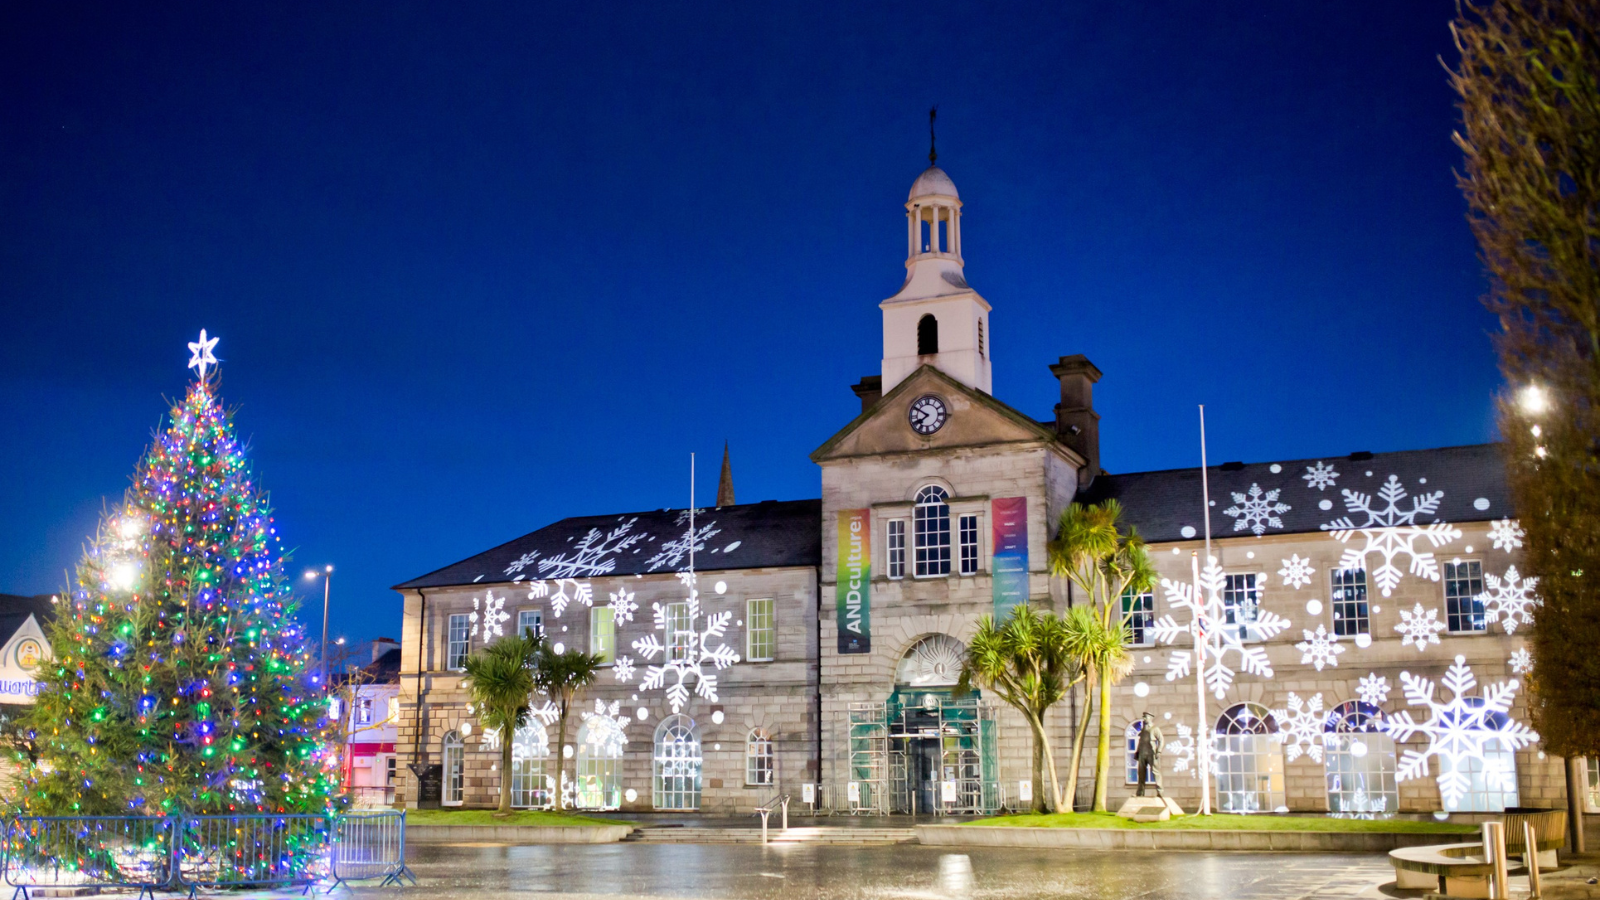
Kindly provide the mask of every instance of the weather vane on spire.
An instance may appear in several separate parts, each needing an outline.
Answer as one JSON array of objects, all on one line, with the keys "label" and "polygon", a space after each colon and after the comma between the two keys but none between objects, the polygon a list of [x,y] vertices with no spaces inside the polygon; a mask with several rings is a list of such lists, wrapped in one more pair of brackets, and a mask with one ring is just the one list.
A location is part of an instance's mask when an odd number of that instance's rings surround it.
[{"label": "weather vane on spire", "polygon": [[201,382],[205,380],[207,367],[217,364],[218,360],[211,352],[220,339],[215,337],[208,338],[206,330],[202,328],[197,342],[188,342],[188,347],[192,355],[187,367],[197,369]]},{"label": "weather vane on spire", "polygon": [[930,134],[930,152],[929,157],[930,165],[936,164],[937,155],[936,152],[936,139],[934,126],[937,112],[937,105],[931,107],[929,112]]}]

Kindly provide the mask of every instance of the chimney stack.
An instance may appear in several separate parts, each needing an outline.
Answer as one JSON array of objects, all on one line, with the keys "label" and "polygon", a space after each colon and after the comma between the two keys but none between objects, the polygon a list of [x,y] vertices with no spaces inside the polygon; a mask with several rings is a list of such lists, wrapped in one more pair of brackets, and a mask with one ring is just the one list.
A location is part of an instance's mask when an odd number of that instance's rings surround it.
[{"label": "chimney stack", "polygon": [[861,412],[865,414],[882,396],[882,375],[871,375],[862,377],[860,382],[852,386],[853,391],[861,401]]},{"label": "chimney stack", "polygon": [[1061,400],[1055,408],[1056,428],[1059,439],[1086,460],[1086,466],[1080,474],[1079,489],[1086,488],[1101,471],[1098,426],[1099,415],[1093,409],[1092,392],[1094,384],[1102,377],[1102,373],[1082,354],[1061,357],[1050,369],[1060,382]]},{"label": "chimney stack", "polygon": [[383,637],[373,638],[372,645],[372,662],[375,662],[382,656],[390,650],[398,649],[402,646],[398,641],[391,638]]}]

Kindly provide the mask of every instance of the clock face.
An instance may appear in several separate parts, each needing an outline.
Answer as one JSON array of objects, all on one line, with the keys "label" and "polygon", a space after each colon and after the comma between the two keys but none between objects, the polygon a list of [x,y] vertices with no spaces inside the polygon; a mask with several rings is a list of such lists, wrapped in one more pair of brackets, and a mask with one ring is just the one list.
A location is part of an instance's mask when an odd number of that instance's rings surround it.
[{"label": "clock face", "polygon": [[919,434],[930,435],[939,430],[948,419],[948,412],[944,403],[939,397],[930,394],[920,397],[911,404],[908,415],[909,425]]}]

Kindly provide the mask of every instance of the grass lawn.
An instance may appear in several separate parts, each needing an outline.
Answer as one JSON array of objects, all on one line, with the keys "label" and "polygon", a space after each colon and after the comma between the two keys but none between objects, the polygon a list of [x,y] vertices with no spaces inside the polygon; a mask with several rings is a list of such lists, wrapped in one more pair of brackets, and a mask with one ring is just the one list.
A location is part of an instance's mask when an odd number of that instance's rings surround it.
[{"label": "grass lawn", "polygon": [[506,818],[496,818],[493,810],[432,809],[424,810],[407,810],[406,819],[408,825],[483,826],[513,825],[518,826],[570,826],[633,825],[629,822],[541,810],[515,810]]},{"label": "grass lawn", "polygon": [[1177,817],[1164,822],[1138,823],[1107,813],[1068,813],[1043,815],[1031,814],[1003,816],[966,823],[975,826],[1058,828],[1145,829],[1270,831],[1417,833],[1477,833],[1476,825],[1406,820],[1374,820],[1305,816],[1214,814],[1208,817],[1192,816]]}]

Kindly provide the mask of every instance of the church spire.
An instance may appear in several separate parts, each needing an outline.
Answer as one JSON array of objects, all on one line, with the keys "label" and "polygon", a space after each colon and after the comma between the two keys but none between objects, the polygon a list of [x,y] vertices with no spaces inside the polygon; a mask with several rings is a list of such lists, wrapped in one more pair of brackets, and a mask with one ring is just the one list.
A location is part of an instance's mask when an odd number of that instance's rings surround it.
[{"label": "church spire", "polygon": [[736,505],[728,443],[725,440],[725,445],[716,503],[717,508]]}]

